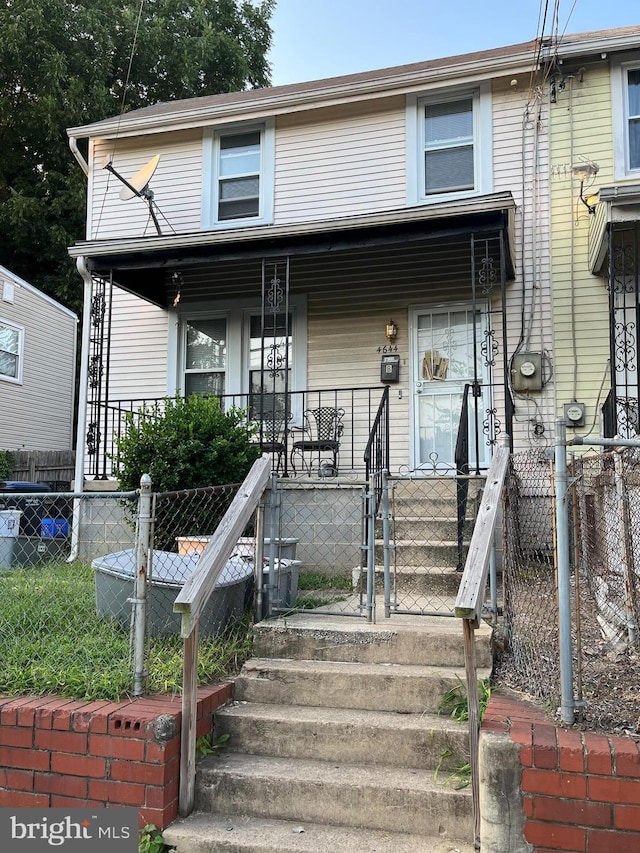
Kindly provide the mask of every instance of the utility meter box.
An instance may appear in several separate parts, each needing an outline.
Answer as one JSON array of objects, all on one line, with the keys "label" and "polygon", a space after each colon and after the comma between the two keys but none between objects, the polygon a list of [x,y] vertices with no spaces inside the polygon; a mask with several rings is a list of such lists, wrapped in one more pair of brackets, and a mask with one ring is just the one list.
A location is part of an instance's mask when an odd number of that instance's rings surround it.
[{"label": "utility meter box", "polygon": [[523,392],[542,391],[542,353],[519,353],[513,356],[511,371],[511,383],[514,391]]}]

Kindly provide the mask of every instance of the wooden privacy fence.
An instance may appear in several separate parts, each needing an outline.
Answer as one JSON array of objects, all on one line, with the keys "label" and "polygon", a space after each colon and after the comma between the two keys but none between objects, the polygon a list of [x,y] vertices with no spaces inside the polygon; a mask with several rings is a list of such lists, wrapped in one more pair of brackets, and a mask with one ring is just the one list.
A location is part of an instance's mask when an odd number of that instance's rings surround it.
[{"label": "wooden privacy fence", "polygon": [[10,479],[29,482],[43,482],[59,484],[68,484],[60,491],[66,491],[74,478],[75,452],[70,450],[35,450],[31,451],[11,451],[13,463],[13,472]]}]

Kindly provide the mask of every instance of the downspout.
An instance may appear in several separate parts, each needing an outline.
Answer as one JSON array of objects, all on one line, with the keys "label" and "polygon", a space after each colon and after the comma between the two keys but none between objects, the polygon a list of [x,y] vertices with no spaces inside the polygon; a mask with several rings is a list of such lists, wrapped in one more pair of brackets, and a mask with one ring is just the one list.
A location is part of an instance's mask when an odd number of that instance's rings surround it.
[{"label": "downspout", "polygon": [[69,145],[70,149],[85,175],[87,178],[89,175],[89,167],[87,163],[79,149],[78,149],[76,137],[69,137]]},{"label": "downspout", "polygon": [[[76,440],[76,454],[74,478],[74,492],[84,492],[84,474],[87,400],[89,351],[90,341],[92,286],[92,277],[86,265],[85,256],[79,256],[76,262],[77,268],[84,282],[84,294],[82,324],[82,334],[78,402],[78,410]],[[72,562],[77,559],[79,544],[79,530],[81,501],[77,498],[74,502],[71,545],[70,554],[67,561]]]}]

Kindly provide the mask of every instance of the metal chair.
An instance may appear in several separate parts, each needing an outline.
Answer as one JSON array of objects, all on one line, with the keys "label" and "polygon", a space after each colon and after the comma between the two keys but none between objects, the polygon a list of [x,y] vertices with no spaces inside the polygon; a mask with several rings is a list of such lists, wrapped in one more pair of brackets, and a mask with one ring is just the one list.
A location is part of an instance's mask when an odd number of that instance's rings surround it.
[{"label": "metal chair", "polygon": [[345,413],[343,408],[322,406],[304,411],[304,426],[302,430],[303,437],[293,442],[290,460],[294,475],[297,471],[296,464],[310,476],[315,468],[319,476],[334,476],[338,475],[340,440],[344,428],[342,422]]}]

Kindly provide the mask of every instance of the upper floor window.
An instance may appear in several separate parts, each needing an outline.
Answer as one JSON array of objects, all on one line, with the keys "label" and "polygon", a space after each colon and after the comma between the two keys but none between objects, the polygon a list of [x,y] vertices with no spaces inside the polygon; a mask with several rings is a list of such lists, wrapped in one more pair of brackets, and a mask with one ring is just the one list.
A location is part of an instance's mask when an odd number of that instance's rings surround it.
[{"label": "upper floor window", "polygon": [[614,62],[612,69],[612,93],[613,101],[614,173],[616,179],[637,178],[640,168],[640,57],[626,63]]},{"label": "upper floor window", "polygon": [[258,216],[260,207],[260,133],[256,131],[251,133],[223,135],[219,138],[217,202],[218,206],[217,219],[221,221]]},{"label": "upper floor window", "polygon": [[424,105],[424,195],[430,195],[438,193],[473,189],[475,185],[474,172],[474,140],[473,99],[469,97],[449,102]]},{"label": "upper floor window", "polygon": [[273,125],[267,124],[256,127],[211,131],[205,133],[203,197],[203,227],[239,227],[243,225],[264,224],[271,221],[273,201]]},{"label": "upper floor window", "polygon": [[473,90],[459,90],[426,97],[407,96],[407,204],[416,204],[440,201],[491,191],[492,181],[491,154],[491,99],[489,87],[484,84]]},{"label": "upper floor window", "polygon": [[640,68],[634,68],[627,71],[628,134],[629,140],[629,169],[640,169]]},{"label": "upper floor window", "polygon": [[23,350],[24,328],[0,319],[0,379],[18,383],[22,383]]}]

